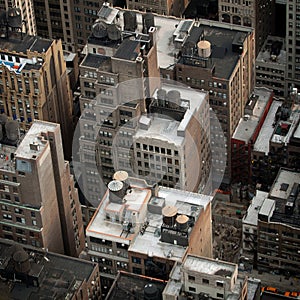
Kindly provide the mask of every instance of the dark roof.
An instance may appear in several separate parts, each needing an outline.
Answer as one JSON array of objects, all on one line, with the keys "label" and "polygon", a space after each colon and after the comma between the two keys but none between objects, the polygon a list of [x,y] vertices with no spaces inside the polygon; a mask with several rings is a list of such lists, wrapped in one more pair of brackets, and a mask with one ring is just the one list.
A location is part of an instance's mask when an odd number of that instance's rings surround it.
[{"label": "dark roof", "polygon": [[52,42],[51,40],[44,39],[40,38],[36,38],[36,39],[32,46],[30,50],[33,51],[38,51],[36,52],[41,53],[47,51],[50,46],[51,46]]},{"label": "dark roof", "polygon": [[139,44],[139,42],[137,41],[126,39],[125,39],[119,47],[114,56],[113,57],[121,59],[129,60],[133,61],[137,58],[138,54],[137,48]]},{"label": "dark roof", "polygon": [[29,70],[27,71],[34,70],[39,70],[42,66],[43,65],[39,63],[33,64],[26,63],[22,70]]},{"label": "dark roof", "polygon": [[[10,298],[18,300],[19,299],[55,299],[60,297],[65,298],[67,294],[71,295],[74,293],[84,280],[88,280],[95,268],[95,264],[91,262],[75,258],[48,252],[45,253],[32,247],[24,245],[24,250],[22,254],[22,259],[26,260],[29,256],[30,266],[30,270],[28,273],[28,278],[38,278],[39,285],[37,288],[32,284],[27,285],[22,279],[23,282],[15,283],[9,292]],[[1,265],[0,272],[2,277],[6,278],[10,278],[14,272],[14,265],[12,257],[16,251],[20,251],[18,247],[14,247],[15,243],[11,241],[0,239],[0,257]]]},{"label": "dark roof", "polygon": [[87,67],[98,68],[104,63],[110,63],[110,57],[104,55],[94,54],[89,53],[85,58],[81,64],[81,66]]},{"label": "dark roof", "polygon": [[21,34],[19,33],[10,33],[8,38],[0,38],[0,53],[2,49],[3,49],[11,51],[14,51],[18,53],[25,53],[28,51],[26,50],[35,51],[41,53],[48,50],[52,43],[52,41],[34,36],[24,35],[23,33],[23,39],[21,39]]},{"label": "dark roof", "polygon": [[123,271],[118,274],[105,300],[120,300],[133,299],[133,295],[135,299],[144,299],[145,286],[147,286],[146,289],[149,288],[157,289],[158,293],[156,298],[157,300],[162,299],[161,295],[166,284],[163,281],[152,278],[124,272]]},{"label": "dark roof", "polygon": [[[188,45],[186,46],[193,45],[196,47],[201,35],[203,34],[203,39],[211,43],[211,57],[210,55],[208,66],[215,66],[214,77],[229,79],[233,70],[238,62],[241,53],[233,52],[232,49],[232,43],[243,43],[246,37],[247,37],[247,33],[229,29],[212,26],[204,25],[202,24],[198,27],[193,27],[188,38],[183,46]],[[179,63],[184,63],[184,59],[182,57],[179,61]],[[193,51],[196,53],[198,51]]]}]

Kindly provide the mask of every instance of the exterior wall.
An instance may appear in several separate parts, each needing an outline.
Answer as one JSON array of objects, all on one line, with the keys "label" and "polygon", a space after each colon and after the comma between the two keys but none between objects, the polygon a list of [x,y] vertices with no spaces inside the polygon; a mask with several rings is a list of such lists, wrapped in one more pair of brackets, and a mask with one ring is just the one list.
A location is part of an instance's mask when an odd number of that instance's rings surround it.
[{"label": "exterior wall", "polygon": [[298,274],[300,265],[300,255],[299,251],[300,237],[300,232],[299,228],[297,228],[283,224],[277,223],[268,223],[258,220],[258,241],[257,245],[258,259],[258,269],[267,270],[279,270],[282,272],[289,272],[292,274]]},{"label": "exterior wall", "polygon": [[293,86],[299,89],[300,87],[300,72],[299,61],[300,57],[299,46],[300,48],[299,41],[299,37],[300,31],[299,27],[300,21],[300,11],[299,2],[292,0],[287,0],[286,3],[286,43],[287,57],[285,87],[285,95],[289,95],[288,94],[292,86]]},{"label": "exterior wall", "polygon": [[211,258],[213,257],[212,236],[212,229],[211,208],[211,204],[209,204],[206,209],[200,215],[197,221],[194,226],[193,230],[190,237],[189,243],[188,254],[198,255],[206,257]]}]

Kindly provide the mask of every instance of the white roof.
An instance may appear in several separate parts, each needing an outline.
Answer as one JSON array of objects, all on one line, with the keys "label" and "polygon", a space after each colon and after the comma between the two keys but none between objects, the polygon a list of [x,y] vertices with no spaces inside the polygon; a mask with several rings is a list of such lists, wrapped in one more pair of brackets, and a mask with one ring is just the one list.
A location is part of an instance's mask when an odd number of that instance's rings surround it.
[{"label": "white roof", "polygon": [[[48,145],[48,143],[41,142],[41,140],[37,138],[42,132],[46,133],[49,131],[54,131],[57,127],[61,126],[59,124],[42,121],[35,120],[26,134],[24,138],[18,147],[15,153],[16,157],[28,159],[37,159]],[[37,150],[34,150],[30,149],[30,144],[31,144],[34,143],[38,146]]]},{"label": "white roof", "polygon": [[260,215],[269,216],[267,217],[271,216],[275,208],[275,201],[267,198],[267,199],[264,200],[260,209],[259,212]]},{"label": "white roof", "polygon": [[[225,271],[230,272],[230,277],[232,276],[235,271],[236,271],[237,267],[236,265],[228,262],[210,259],[208,258],[200,257],[196,256],[188,255],[185,260],[183,264],[184,269],[186,270],[193,271],[204,274],[222,276],[224,275],[219,274],[215,274],[219,271]],[[227,274],[226,277],[228,276]]]},{"label": "white roof", "polygon": [[269,151],[269,142],[272,136],[274,129],[272,125],[274,122],[275,115],[279,106],[283,105],[281,101],[274,101],[272,104],[268,113],[261,129],[256,141],[254,145],[254,151],[263,152],[267,155]]},{"label": "white roof", "polygon": [[253,226],[257,226],[258,220],[258,214],[264,200],[268,197],[268,193],[266,192],[261,191],[257,190],[256,192],[256,196],[253,197],[249,206],[246,214],[243,219],[243,224],[251,225]]}]

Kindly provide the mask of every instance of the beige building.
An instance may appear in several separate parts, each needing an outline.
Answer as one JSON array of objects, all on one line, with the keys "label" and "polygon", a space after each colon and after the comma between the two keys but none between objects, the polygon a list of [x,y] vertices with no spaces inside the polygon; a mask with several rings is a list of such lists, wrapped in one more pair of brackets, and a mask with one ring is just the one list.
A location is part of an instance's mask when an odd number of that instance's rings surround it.
[{"label": "beige building", "polygon": [[[77,191],[74,186],[73,177],[70,173],[69,163],[63,158],[62,140],[60,130],[60,125],[41,121],[35,121],[19,145],[18,124],[14,121],[9,121],[1,126],[1,186],[1,237],[40,248],[44,248],[54,252],[63,253],[77,257],[84,247],[84,236],[81,212]],[[17,144],[17,146],[9,146],[9,144]]]},{"label": "beige building", "polygon": [[169,84],[162,84],[161,89],[155,91],[153,99],[149,107],[148,114],[143,116],[139,119],[138,128],[133,137],[133,150],[132,159],[133,169],[136,175],[145,178],[150,183],[158,183],[161,185],[169,187],[175,187],[183,190],[210,194],[212,186],[210,182],[211,178],[211,154],[209,116],[208,94],[203,92],[197,92],[190,89]]},{"label": "beige building", "polygon": [[6,114],[9,119],[18,120],[21,130],[26,131],[28,130],[34,119],[38,119],[57,123],[61,124],[64,150],[66,158],[69,158],[71,154],[71,144],[73,132],[72,115],[72,97],[60,40],[48,40],[37,37],[24,35],[22,39],[20,33],[13,32],[9,32],[9,37],[0,39],[0,58],[2,62],[0,69],[0,112]]},{"label": "beige building", "polygon": [[[210,297],[212,299],[235,299],[239,300],[254,299],[258,299],[251,293],[248,298],[248,290],[247,277],[244,277],[238,274],[238,269],[236,264],[212,259],[195,255],[189,254],[184,259],[182,263],[176,263],[173,268],[168,282],[163,292],[163,300],[188,299],[206,299]],[[256,285],[256,294],[259,294],[259,282]]]},{"label": "beige building", "polygon": [[268,35],[273,34],[275,1],[253,0],[222,0],[218,2],[219,10],[219,21],[222,22],[234,24],[254,28],[255,30],[256,42],[255,40],[256,51],[256,55],[260,50]]},{"label": "beige building", "polygon": [[90,260],[98,262],[103,286],[109,287],[116,276],[118,269],[156,278],[167,279],[174,262],[181,262],[187,253],[202,255],[206,257],[212,257],[211,197],[158,186],[148,186],[144,180],[127,177],[125,171],[115,173],[115,178],[124,180],[114,180],[109,183],[107,192],[102,199],[98,208],[86,231],[88,247],[87,255]]}]

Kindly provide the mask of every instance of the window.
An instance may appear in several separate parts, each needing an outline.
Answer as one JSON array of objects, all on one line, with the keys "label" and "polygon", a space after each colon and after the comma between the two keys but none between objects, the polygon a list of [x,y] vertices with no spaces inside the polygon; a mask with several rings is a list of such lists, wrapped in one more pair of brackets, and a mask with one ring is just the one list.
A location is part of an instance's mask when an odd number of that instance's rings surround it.
[{"label": "window", "polygon": [[31,212],[31,217],[36,217],[35,212]]},{"label": "window", "polygon": [[223,282],[217,281],[216,284],[218,287],[223,287],[224,283],[223,285]]},{"label": "window", "polygon": [[188,275],[188,280],[191,281],[195,281],[195,276]]},{"label": "window", "polygon": [[[141,258],[136,257],[132,257],[132,262],[137,264],[141,264]],[[136,273],[139,274],[141,273]]]},{"label": "window", "polygon": [[202,279],[202,283],[207,284],[209,284],[209,280],[204,278]]},{"label": "window", "polygon": [[194,287],[189,287],[189,291],[192,292],[196,292],[196,288]]},{"label": "window", "polygon": [[223,298],[223,294],[219,293],[217,293],[217,298]]}]

